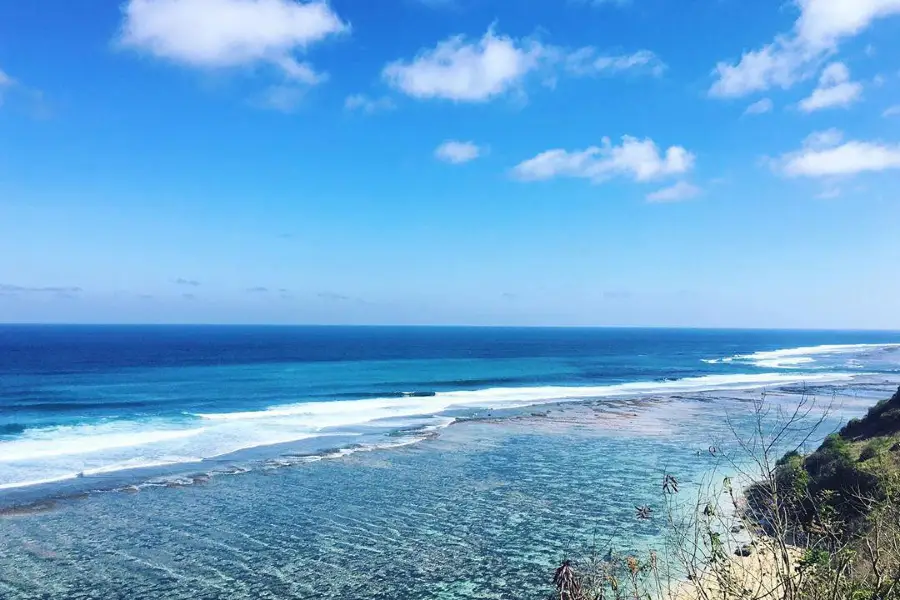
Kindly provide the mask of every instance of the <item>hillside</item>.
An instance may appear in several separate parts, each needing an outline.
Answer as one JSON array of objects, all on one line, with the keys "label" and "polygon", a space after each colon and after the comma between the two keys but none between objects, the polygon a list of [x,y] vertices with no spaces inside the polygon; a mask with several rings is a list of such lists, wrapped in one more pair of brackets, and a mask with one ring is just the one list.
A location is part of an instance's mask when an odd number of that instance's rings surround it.
[{"label": "hillside", "polygon": [[798,517],[808,525],[819,516],[823,504],[835,510],[835,516],[841,520],[846,532],[855,532],[865,526],[864,520],[874,502],[885,502],[897,493],[900,474],[900,390],[890,398],[872,407],[864,418],[852,420],[836,434],[830,435],[816,451],[805,457],[791,452],[779,461],[779,477],[788,494],[793,496],[801,510]]},{"label": "hillside", "polygon": [[900,597],[900,390],[891,397],[875,405],[864,418],[852,420],[837,433],[830,435],[816,451],[806,457],[790,452],[780,460],[775,475],[776,493],[767,492],[770,506],[772,497],[786,526],[780,532],[806,551],[801,566],[806,567],[809,579],[819,583],[808,588],[811,592],[828,591],[821,596],[875,599]]}]

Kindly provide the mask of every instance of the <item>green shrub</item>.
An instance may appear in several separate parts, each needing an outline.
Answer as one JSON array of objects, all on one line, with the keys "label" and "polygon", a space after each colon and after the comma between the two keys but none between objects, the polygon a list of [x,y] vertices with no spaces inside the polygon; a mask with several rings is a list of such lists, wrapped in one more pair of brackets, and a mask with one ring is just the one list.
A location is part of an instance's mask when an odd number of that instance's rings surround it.
[{"label": "green shrub", "polygon": [[862,450],[860,454],[859,462],[864,462],[884,454],[887,453],[892,445],[892,440],[887,438],[877,438],[870,441]]},{"label": "green shrub", "polygon": [[831,462],[837,462],[841,464],[848,464],[853,462],[853,454],[851,444],[839,434],[830,434],[822,445],[820,449]]},{"label": "green shrub", "polygon": [[788,452],[777,461],[776,466],[780,467],[785,465],[789,462],[794,460],[796,458],[801,458],[800,452],[793,450]]},{"label": "green shrub", "polygon": [[801,569],[809,568],[817,566],[828,566],[831,556],[827,551],[820,549],[815,549],[809,548],[804,553],[798,564]]},{"label": "green shrub", "polygon": [[778,461],[778,465],[775,475],[779,492],[785,497],[793,501],[801,501],[806,497],[811,479],[804,465],[804,460],[802,456],[795,452],[790,452]]}]

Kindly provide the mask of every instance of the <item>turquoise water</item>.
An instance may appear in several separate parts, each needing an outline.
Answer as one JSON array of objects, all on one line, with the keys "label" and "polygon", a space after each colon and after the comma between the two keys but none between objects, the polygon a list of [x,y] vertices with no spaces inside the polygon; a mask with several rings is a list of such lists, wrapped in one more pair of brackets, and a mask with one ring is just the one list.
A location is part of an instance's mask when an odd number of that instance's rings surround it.
[{"label": "turquoise water", "polygon": [[[467,423],[447,428],[439,438],[397,449],[360,453],[283,468],[264,468],[182,487],[147,487],[136,493],[107,493],[60,503],[54,511],[0,520],[0,595],[5,598],[429,598],[544,598],[556,560],[586,553],[594,542],[623,551],[658,546],[663,510],[660,486],[664,472],[676,474],[686,495],[718,461],[705,450],[728,436],[721,411],[745,424],[750,410],[746,400],[706,395],[691,399],[662,399],[650,404],[592,407],[581,411],[553,410],[550,416]],[[846,402],[841,417],[858,412],[881,392],[873,390]],[[655,519],[636,520],[634,507],[646,504],[654,508]]]},{"label": "turquoise water", "polygon": [[[207,334],[134,330],[28,332],[1,335],[4,436],[0,442],[0,499],[7,508],[0,519],[0,599],[41,598],[544,598],[555,562],[609,540],[621,552],[659,545],[662,474],[676,473],[686,493],[721,461],[706,449],[729,446],[726,416],[739,428],[747,429],[753,385],[798,392],[803,385],[824,402],[837,395],[838,404],[821,435],[897,388],[895,335],[858,333],[577,331],[469,330],[442,336],[440,329],[415,332],[230,331]],[[138,470],[121,467],[161,456],[192,459]],[[635,506],[653,506],[654,519],[636,520]],[[798,396],[773,392],[772,399],[789,407]],[[57,474],[67,477],[44,485],[20,485]],[[204,432],[180,439],[176,433],[193,428]],[[223,440],[243,448],[222,454]],[[67,475],[94,468],[82,478]]]}]

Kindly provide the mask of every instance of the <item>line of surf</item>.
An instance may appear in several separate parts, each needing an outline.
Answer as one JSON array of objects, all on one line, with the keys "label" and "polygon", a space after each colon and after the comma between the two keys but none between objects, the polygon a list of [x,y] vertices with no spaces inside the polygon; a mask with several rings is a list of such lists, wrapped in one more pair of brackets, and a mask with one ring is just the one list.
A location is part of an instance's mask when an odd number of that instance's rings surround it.
[{"label": "line of surf", "polygon": [[663,382],[635,382],[597,386],[553,386],[494,388],[445,392],[438,392],[434,396],[419,398],[381,398],[324,402],[310,402],[273,406],[263,410],[225,413],[199,413],[195,416],[211,421],[238,421],[295,417],[304,417],[325,427],[337,424],[350,425],[370,422],[375,419],[435,414],[454,409],[501,409],[564,401],[574,401],[592,398],[620,397],[679,392],[730,389],[744,389],[812,382],[844,381],[853,378],[853,373],[771,373],[710,375]]},{"label": "line of surf", "polygon": [[850,354],[900,348],[900,343],[868,343],[866,344],[831,344],[815,346],[787,348],[768,351],[762,351],[746,354],[738,354],[722,358],[705,359],[702,361],[709,364],[732,363],[737,362],[748,363],[765,368],[796,368],[809,365],[816,362],[816,357]]},{"label": "line of surf", "polygon": [[5,475],[0,477],[0,490],[72,479],[78,474],[97,475],[155,465],[194,462],[220,457],[234,452],[313,438],[341,435],[357,436],[367,432],[403,431],[411,427],[427,426],[438,429],[453,423],[452,411],[516,408],[549,403],[594,399],[722,390],[752,389],[806,383],[840,382],[852,379],[855,374],[818,372],[709,375],[672,381],[647,381],[595,386],[508,387],[442,392],[429,395],[317,402],[280,405],[257,411],[188,415],[180,423],[163,420],[55,428],[27,433],[23,437],[0,443],[0,459]]}]

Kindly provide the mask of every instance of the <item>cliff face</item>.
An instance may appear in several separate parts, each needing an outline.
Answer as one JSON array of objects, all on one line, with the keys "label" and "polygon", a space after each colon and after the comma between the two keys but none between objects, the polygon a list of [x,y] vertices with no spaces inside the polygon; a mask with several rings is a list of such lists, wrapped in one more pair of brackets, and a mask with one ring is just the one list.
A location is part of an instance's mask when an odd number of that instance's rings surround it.
[{"label": "cliff face", "polygon": [[795,453],[788,454],[779,461],[777,479],[780,489],[788,496],[792,511],[801,527],[812,526],[824,507],[830,508],[834,517],[842,523],[842,530],[851,535],[863,535],[868,527],[867,520],[873,506],[900,498],[900,390],[889,399],[882,401],[872,408],[864,418],[851,420],[839,433],[830,435],[816,451],[805,457]]},{"label": "cliff face", "polygon": [[852,420],[839,432],[842,438],[852,441],[860,441],[875,437],[897,435],[900,431],[900,388],[891,399],[881,402],[871,409],[865,418]]}]

